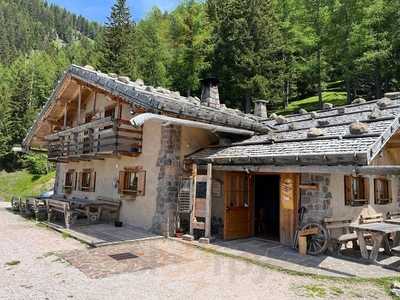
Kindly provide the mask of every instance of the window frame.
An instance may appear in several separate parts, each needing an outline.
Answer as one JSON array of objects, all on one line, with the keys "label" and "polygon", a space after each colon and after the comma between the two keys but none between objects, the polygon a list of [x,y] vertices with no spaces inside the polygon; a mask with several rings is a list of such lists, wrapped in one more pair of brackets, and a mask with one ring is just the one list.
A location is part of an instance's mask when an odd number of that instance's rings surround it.
[{"label": "window frame", "polygon": [[[119,194],[127,196],[144,196],[146,187],[146,172],[140,166],[135,168],[125,168],[124,171],[120,171],[119,177],[118,190]],[[136,184],[136,189],[131,189],[130,184],[132,183],[131,180],[132,177],[135,178]]]},{"label": "window frame", "polygon": [[65,173],[64,183],[63,188],[65,193],[71,193],[74,188],[76,184],[76,175],[75,170],[71,170],[73,169],[69,170]]},{"label": "window frame", "polygon": [[[376,177],[378,178],[374,178],[374,204],[379,205],[386,205],[392,203],[391,183],[392,182],[388,179],[384,177]],[[381,198],[379,194],[380,194],[378,190],[377,189],[379,185],[378,182],[384,182],[386,191],[385,192],[387,195],[387,197]]]},{"label": "window frame", "polygon": [[[79,191],[84,192],[95,192],[96,190],[96,172],[92,169],[83,169],[82,172],[79,173]],[[84,180],[87,181],[84,186]],[[84,178],[87,176],[88,176],[88,178]],[[88,183],[89,183],[89,185],[85,185]]]},{"label": "window frame", "polygon": [[[345,202],[345,206],[350,206],[357,207],[366,205],[370,204],[370,197],[369,193],[370,189],[369,190],[370,182],[369,177],[364,177],[359,175],[357,176],[349,175],[351,176],[345,176],[344,179]],[[362,197],[355,196],[355,185],[357,189],[362,189],[358,193],[360,195],[362,191]]]}]

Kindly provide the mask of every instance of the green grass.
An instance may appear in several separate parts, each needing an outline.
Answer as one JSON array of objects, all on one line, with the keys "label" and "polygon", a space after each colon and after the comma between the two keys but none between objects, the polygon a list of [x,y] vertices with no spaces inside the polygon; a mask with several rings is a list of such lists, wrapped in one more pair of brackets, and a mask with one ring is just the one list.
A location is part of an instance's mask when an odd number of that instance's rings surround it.
[{"label": "green grass", "polygon": [[53,172],[43,176],[30,174],[29,172],[24,170],[11,173],[4,172],[0,172],[0,197],[6,201],[10,201],[12,196],[26,197],[38,195],[43,192],[47,191],[51,189],[54,182],[55,173]]},{"label": "green grass", "polygon": [[325,287],[319,285],[313,284],[309,284],[311,285],[306,285],[302,287],[304,290],[308,298],[324,298],[327,294]]},{"label": "green grass", "polygon": [[[288,108],[279,110],[275,113],[280,114],[286,114],[297,113],[301,107],[309,111],[311,111],[320,109],[318,101],[318,96],[314,96],[308,98],[296,101],[290,102]],[[345,105],[347,100],[347,92],[323,92],[322,97],[323,95],[323,103],[331,103],[336,106]]]}]

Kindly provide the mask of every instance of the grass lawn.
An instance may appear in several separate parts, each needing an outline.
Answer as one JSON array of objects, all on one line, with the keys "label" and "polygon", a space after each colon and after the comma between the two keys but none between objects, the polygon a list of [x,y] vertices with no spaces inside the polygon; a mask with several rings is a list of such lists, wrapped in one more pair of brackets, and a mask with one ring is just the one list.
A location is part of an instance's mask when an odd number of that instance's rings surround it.
[{"label": "grass lawn", "polygon": [[7,201],[10,201],[12,196],[18,196],[23,197],[39,195],[41,193],[47,191],[51,189],[54,183],[55,172],[52,172],[46,175],[31,175],[28,171],[19,171],[12,173],[0,172],[0,197]]},{"label": "grass lawn", "polygon": [[[318,96],[314,96],[308,98],[296,101],[290,102],[287,109],[282,109],[277,111],[278,114],[286,114],[297,113],[300,108],[304,108],[308,111],[317,110],[319,109]],[[336,106],[345,105],[347,100],[347,92],[323,92],[323,102],[330,103]]]}]

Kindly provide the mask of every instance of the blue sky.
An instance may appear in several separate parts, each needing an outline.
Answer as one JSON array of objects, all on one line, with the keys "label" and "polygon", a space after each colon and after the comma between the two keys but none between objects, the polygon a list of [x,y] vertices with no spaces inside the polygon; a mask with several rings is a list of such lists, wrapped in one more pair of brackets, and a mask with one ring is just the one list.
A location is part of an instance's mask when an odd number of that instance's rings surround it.
[{"label": "blue sky", "polygon": [[[57,4],[76,14],[84,16],[91,20],[97,21],[103,23],[106,21],[107,16],[109,16],[111,8],[115,1],[113,0],[48,0],[48,2]],[[133,16],[136,21],[140,20],[153,6],[158,6],[162,10],[170,10],[176,7],[181,0],[128,0],[129,6],[132,12]]]}]

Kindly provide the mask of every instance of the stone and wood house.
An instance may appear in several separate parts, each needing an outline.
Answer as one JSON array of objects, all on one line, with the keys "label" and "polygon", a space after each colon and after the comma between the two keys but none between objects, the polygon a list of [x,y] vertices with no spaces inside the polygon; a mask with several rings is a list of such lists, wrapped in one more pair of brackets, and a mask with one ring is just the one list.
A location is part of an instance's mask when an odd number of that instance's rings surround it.
[{"label": "stone and wood house", "polygon": [[202,98],[185,97],[164,88],[147,86],[140,80],[133,82],[128,78],[99,72],[90,67],[71,66],[65,73],[22,144],[27,149],[47,149],[49,159],[57,165],[55,195],[64,199],[83,198],[95,201],[104,198],[122,201],[119,217],[124,224],[136,226],[162,234],[174,234],[178,227],[204,236],[231,239],[259,236],[277,240],[284,244],[291,244],[297,226],[299,207],[305,207],[304,221],[322,222],[325,217],[348,218],[356,222],[361,215],[399,211],[400,137],[399,125],[400,109],[400,94],[394,93],[375,101],[356,100],[353,104],[341,107],[326,106],[324,110],[309,113],[303,110],[298,114],[283,117],[274,115],[267,117],[266,101],[256,101],[254,115],[246,114],[220,104],[217,79],[203,80]]}]

